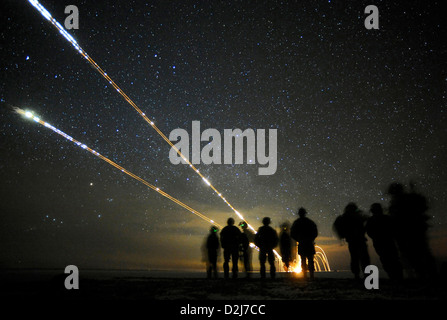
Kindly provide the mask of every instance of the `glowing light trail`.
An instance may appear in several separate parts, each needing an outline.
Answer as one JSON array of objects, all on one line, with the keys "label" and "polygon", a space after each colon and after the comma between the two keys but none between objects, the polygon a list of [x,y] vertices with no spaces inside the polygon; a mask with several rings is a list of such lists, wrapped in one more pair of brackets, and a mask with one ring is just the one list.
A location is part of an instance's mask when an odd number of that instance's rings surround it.
[{"label": "glowing light trail", "polygon": [[74,143],[83,149],[88,151],[97,157],[111,165],[117,169],[133,178],[138,181],[142,183],[158,193],[184,208],[206,221],[221,228],[223,227],[206,216],[165,192],[138,176],[129,171],[86,145],[78,141],[67,134],[48,123],[42,120],[29,111],[25,111],[19,108],[15,108],[16,112],[23,115],[28,118],[42,125],[56,133],[62,136],[66,139]]},{"label": "glowing light trail", "polygon": [[[27,118],[32,120],[40,124],[67,139],[83,149],[88,151],[97,157],[124,173],[147,186],[170,200],[179,205],[206,221],[221,228],[222,226],[206,216],[165,192],[136,175],[84,144],[50,124],[42,120],[31,112],[15,107],[14,110],[19,114],[23,115]],[[314,246],[317,250],[314,261],[315,261],[316,271],[322,271],[320,270],[330,271],[329,263],[326,255],[323,249],[319,246]],[[299,255],[295,261],[288,270],[297,273],[301,273],[301,261]],[[281,257],[277,251],[273,250],[274,253],[280,263],[282,263]],[[258,251],[260,249],[254,244],[250,242],[250,246]],[[321,268],[318,258],[322,262],[323,266]]]},{"label": "glowing light trail", "polygon": [[[181,152],[155,124],[127,95],[87,53],[77,42],[60,24],[37,0],[28,0],[41,14],[45,18],[54,26],[56,27],[66,40],[70,42],[75,49],[101,74],[126,101],[130,104],[151,127],[173,148],[182,159],[186,161],[189,165],[203,180],[234,212],[239,218],[245,221],[247,221],[223,196],[211,183],[206,177],[202,175],[199,171]],[[252,230],[256,232],[254,228],[247,222],[247,226]]]},{"label": "glowing light trail", "polygon": [[[220,198],[224,201],[237,216],[244,221],[247,221],[239,211],[237,211],[223,195],[211,183],[181,152],[155,124],[130,98],[113,80],[88,54],[77,42],[47,10],[36,0],[28,0],[41,14],[45,19],[49,21],[76,50],[79,53],[90,63],[92,67],[100,73],[108,82],[140,115],[178,154],[202,179],[216,194]],[[110,160],[84,145],[57,129],[48,125],[49,128],[85,149],[139,181],[173,201],[189,210],[203,219],[213,224],[218,225],[212,220],[167,194],[147,182],[141,178],[126,170]],[[45,123],[30,113],[25,115],[37,122],[46,126]],[[280,263],[282,261],[281,257],[275,249],[274,252]],[[256,233],[256,230],[247,222],[247,226]],[[327,257],[324,256],[327,262]],[[21,112],[27,113],[22,110]]]},{"label": "glowing light trail", "polygon": [[[319,272],[321,271],[325,271],[327,272],[331,271],[330,265],[325,252],[324,251],[320,246],[316,245],[315,244],[315,248],[316,252],[314,256],[314,263],[315,271]],[[288,272],[300,273],[304,270],[302,270],[301,261],[301,257],[300,257],[297,252],[296,257],[292,263],[291,262],[288,271],[284,265],[284,269]]]},{"label": "glowing light trail", "polygon": [[[316,251],[317,249],[316,256],[322,261],[323,267],[323,269],[326,271],[331,271],[331,270],[328,259],[324,250],[320,246],[316,245],[315,244]],[[321,267],[320,270],[322,270]]]},{"label": "glowing light trail", "polygon": [[[74,143],[83,149],[88,151],[97,157],[138,181],[142,183],[170,200],[183,207],[192,213],[196,215],[206,221],[222,229],[222,226],[206,216],[195,210],[190,207],[179,200],[175,198],[138,176],[129,171],[86,145],[78,141],[67,134],[48,123],[42,120],[31,112],[15,107],[14,110],[19,114],[23,115],[27,118],[32,120],[42,125],[56,133],[62,136],[66,139]],[[274,252],[280,262],[282,261],[280,256],[275,249]],[[253,243],[249,243],[251,247],[259,251],[259,249]]]}]

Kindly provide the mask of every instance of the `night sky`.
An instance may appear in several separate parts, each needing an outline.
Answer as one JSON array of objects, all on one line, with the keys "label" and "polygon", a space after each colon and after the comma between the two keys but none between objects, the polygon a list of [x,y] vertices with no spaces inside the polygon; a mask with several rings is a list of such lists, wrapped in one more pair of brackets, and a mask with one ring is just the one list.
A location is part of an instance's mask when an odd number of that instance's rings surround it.
[{"label": "night sky", "polygon": [[[438,258],[447,258],[447,156],[446,101],[447,89],[445,29],[440,1],[408,1],[397,3],[386,1],[264,1],[117,1],[112,2],[46,0],[41,3],[63,25],[65,5],[76,5],[79,9],[80,29],[68,31],[82,47],[156,124],[167,135],[178,127],[191,132],[191,121],[200,120],[202,129],[215,128],[223,134],[224,129],[278,129],[278,166],[275,175],[258,175],[259,165],[196,165],[201,172],[256,229],[264,216],[271,216],[274,228],[286,221],[293,222],[299,207],[305,207],[320,229],[317,243],[324,248],[333,268],[342,268],[350,263],[344,260],[347,246],[341,246],[332,231],[332,223],[348,202],[354,201],[366,212],[374,201],[388,206],[387,186],[393,181],[412,182],[430,201],[432,249]],[[10,106],[31,110],[46,121],[221,224],[234,214],[187,165],[173,165],[168,159],[170,147],[138,114],[27,1],[7,0],[1,4],[0,153],[0,268],[62,268],[70,264],[83,268],[173,268],[182,270],[202,267],[200,246],[209,229],[209,224],[49,130],[13,112]],[[379,7],[380,30],[366,30],[364,9],[369,3]],[[369,241],[370,254],[375,251]]]}]

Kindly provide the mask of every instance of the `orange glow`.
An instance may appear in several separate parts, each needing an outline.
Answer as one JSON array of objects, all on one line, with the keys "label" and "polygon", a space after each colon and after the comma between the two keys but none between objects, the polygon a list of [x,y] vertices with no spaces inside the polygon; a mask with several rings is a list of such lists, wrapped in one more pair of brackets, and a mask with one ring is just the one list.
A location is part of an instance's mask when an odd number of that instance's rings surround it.
[{"label": "orange glow", "polygon": [[[322,247],[321,247],[317,245],[315,247],[316,252],[314,256],[314,261],[315,271],[331,271],[328,259]],[[281,263],[285,272],[292,272],[298,274],[302,273],[301,258],[297,252],[297,254],[294,260],[289,264],[288,270],[284,263],[280,259],[280,265]]]}]

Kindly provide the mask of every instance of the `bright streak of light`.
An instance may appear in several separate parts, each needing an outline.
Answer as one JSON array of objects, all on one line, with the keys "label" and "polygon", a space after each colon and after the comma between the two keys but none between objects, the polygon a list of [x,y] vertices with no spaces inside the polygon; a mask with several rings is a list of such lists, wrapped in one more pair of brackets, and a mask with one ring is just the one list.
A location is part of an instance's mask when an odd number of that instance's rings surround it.
[{"label": "bright streak of light", "polygon": [[[23,110],[19,108],[14,108],[17,113],[22,115],[29,119],[31,119],[67,139],[83,149],[88,151],[97,157],[138,181],[142,183],[175,203],[179,205],[206,221],[221,228],[223,227],[213,220],[193,209],[187,205],[138,176],[129,171],[86,145],[78,141],[67,134],[48,123],[42,120],[37,116],[35,116],[32,112]],[[315,255],[314,260],[316,271],[331,271],[327,257],[324,251],[321,247],[316,245],[315,247],[317,251]],[[288,272],[301,273],[301,260],[298,254],[296,260],[290,264]],[[275,250],[273,251],[280,264],[283,263],[280,254]],[[258,251],[260,249],[253,243],[249,243],[250,247]],[[321,267],[318,259],[322,262],[323,267]],[[237,215],[242,218],[239,212],[236,211]]]},{"label": "bright streak of light", "polygon": [[196,210],[193,209],[184,203],[165,192],[161,190],[157,187],[151,184],[145,180],[129,171],[86,145],[78,141],[67,134],[48,123],[42,120],[29,111],[25,111],[19,108],[15,108],[16,112],[40,124],[58,134],[62,136],[66,139],[74,143],[83,149],[88,151],[97,157],[111,165],[117,169],[133,178],[138,181],[142,183],[158,193],[184,208],[206,221],[222,229],[222,226],[210,219],[206,216]]},{"label": "bright streak of light", "polygon": [[[274,255],[275,255],[278,260],[278,261],[281,265],[282,262],[282,259],[279,253],[275,250],[273,250]],[[253,243],[249,243],[249,246],[254,249],[258,251],[260,251],[260,249]],[[257,233],[256,230],[255,233]]]},{"label": "bright streak of light", "polygon": [[331,270],[328,259],[325,252],[321,247],[316,245],[315,247],[320,258],[323,264],[323,267],[325,271],[331,271]]},{"label": "bright streak of light", "polygon": [[[55,26],[68,42],[70,42],[75,49],[79,53],[89,62],[91,66],[101,74],[108,82],[140,115],[177,153],[203,180],[216,194],[220,198],[229,206],[238,217],[245,221],[247,221],[225,198],[209,181],[206,177],[202,175],[199,171],[180,151],[156,125],[127,95],[113,80],[87,53],[77,42],[45,8],[36,0],[28,0],[41,14],[46,19],[54,26]],[[131,176],[135,179],[149,186],[156,191],[163,194],[160,190],[147,183],[143,182],[144,180],[134,175],[122,168],[121,171]],[[107,162],[108,162],[118,168],[121,167],[84,145],[82,147]],[[274,252],[280,263],[282,262],[281,257],[275,249]],[[66,135],[53,127],[55,130],[50,127],[49,128],[65,137]],[[256,233],[254,227],[247,222],[247,226]],[[31,118],[32,114],[25,113],[26,117]],[[72,141],[76,141],[69,136],[66,138]],[[211,223],[211,219],[201,217]],[[45,122],[41,122],[34,119],[35,121],[45,125]],[[324,255],[327,263],[327,257]],[[191,209],[194,214],[195,210]]]},{"label": "bright streak of light", "polygon": [[209,181],[207,179],[203,178],[204,182],[209,186],[211,185]]},{"label": "bright streak of light", "polygon": [[[67,41],[71,43],[74,48],[90,63],[92,67],[100,73],[108,82],[140,115],[177,153],[206,183],[240,218],[246,221],[226,199],[222,195],[195,167],[154,123],[153,121],[149,119],[146,115],[127,95],[87,53],[77,42],[60,24],[37,0],[28,0],[51,24],[57,28]],[[251,225],[247,223],[247,225],[252,231],[256,231]]]}]

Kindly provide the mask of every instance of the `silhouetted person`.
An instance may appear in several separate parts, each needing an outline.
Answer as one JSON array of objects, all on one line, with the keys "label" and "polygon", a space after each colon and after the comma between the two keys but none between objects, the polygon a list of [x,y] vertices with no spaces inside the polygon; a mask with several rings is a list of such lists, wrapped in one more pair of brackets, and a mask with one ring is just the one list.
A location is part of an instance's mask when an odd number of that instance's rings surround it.
[{"label": "silhouetted person", "polygon": [[368,235],[373,241],[373,245],[380,258],[380,260],[384,269],[392,280],[402,280],[402,269],[397,248],[395,242],[395,227],[393,226],[392,219],[389,215],[384,214],[382,206],[378,202],[371,205],[370,210],[372,217],[368,218],[366,225],[366,231]]},{"label": "silhouetted person", "polygon": [[250,229],[249,231],[247,222],[243,221],[238,225],[242,228],[242,233],[240,239],[240,247],[241,259],[243,260],[245,272],[246,272],[246,277],[249,277],[249,273],[252,269],[251,265],[252,251],[251,247],[250,246],[250,242],[254,242],[254,234]]},{"label": "silhouetted person", "polygon": [[240,239],[241,233],[238,227],[234,226],[234,219],[230,217],[227,221],[227,225],[222,230],[220,234],[221,245],[224,251],[224,262],[223,266],[224,272],[224,277],[229,279],[229,264],[230,258],[232,261],[232,277],[237,279],[238,269],[238,263],[239,249]]},{"label": "silhouetted person", "polygon": [[301,266],[305,276],[308,269],[311,278],[315,277],[314,276],[314,264],[315,246],[314,242],[318,234],[318,230],[316,224],[310,219],[306,217],[307,212],[304,208],[300,208],[298,212],[299,217],[293,224],[291,230],[291,234],[292,238],[298,242],[298,253],[301,259]]},{"label": "silhouetted person", "polygon": [[281,229],[279,237],[280,254],[287,271],[289,270],[290,264],[293,260],[292,249],[293,245],[293,241],[290,235],[290,228],[289,223],[286,222],[281,225]]},{"label": "silhouetted person", "polygon": [[355,203],[350,203],[344,208],[344,213],[336,218],[333,226],[336,233],[341,239],[346,239],[351,257],[351,262],[350,264],[351,270],[357,280],[360,278],[360,271],[364,272],[366,266],[370,264],[370,260],[367,247],[367,240],[365,236],[365,224],[367,217],[360,211]]},{"label": "silhouetted person", "polygon": [[207,238],[206,242],[207,258],[207,277],[210,279],[213,275],[215,279],[216,278],[218,277],[217,270],[217,262],[219,246],[219,239],[217,234],[218,230],[218,228],[214,226],[213,225],[210,229],[210,233]]},{"label": "silhouetted person", "polygon": [[428,224],[429,216],[425,213],[428,209],[427,201],[425,197],[415,192],[412,185],[411,192],[405,192],[403,185],[399,183],[393,183],[389,186],[388,193],[392,196],[389,209],[390,214],[394,221],[396,228],[396,242],[402,256],[416,272],[419,277],[433,277],[436,273],[436,268],[434,258],[429,247],[427,235]]},{"label": "silhouetted person", "polygon": [[258,230],[255,236],[255,243],[258,247],[260,251],[259,256],[260,264],[260,268],[261,278],[265,278],[266,274],[266,269],[265,264],[268,259],[270,266],[270,273],[272,278],[275,278],[276,269],[274,264],[275,260],[273,250],[278,244],[278,236],[276,231],[270,226],[271,220],[269,217],[265,217],[262,221],[263,225]]}]

